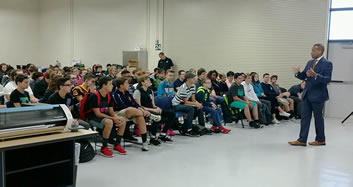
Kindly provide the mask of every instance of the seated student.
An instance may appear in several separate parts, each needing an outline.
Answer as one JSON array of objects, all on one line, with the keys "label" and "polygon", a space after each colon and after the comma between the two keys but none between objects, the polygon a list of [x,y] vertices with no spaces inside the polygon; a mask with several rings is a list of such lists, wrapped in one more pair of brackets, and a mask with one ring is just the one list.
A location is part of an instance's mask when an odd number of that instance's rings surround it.
[{"label": "seated student", "polygon": [[[125,70],[124,69],[121,73],[121,77],[125,78],[127,79],[129,83],[129,87],[128,92],[129,90],[130,95],[134,95],[133,94],[135,90],[135,89],[131,81],[132,80],[132,76],[130,72],[131,71]],[[116,86],[115,84],[114,90],[114,91],[116,90]],[[115,83],[113,83],[114,86]]]},{"label": "seated student", "polygon": [[174,71],[172,70],[168,70],[166,74],[166,78],[160,83],[158,88],[157,91],[157,96],[164,96],[173,97],[175,95],[173,83],[174,79]]},{"label": "seated student", "polygon": [[[254,102],[258,105],[259,115],[260,122],[262,122],[262,124],[268,125],[272,122],[271,121],[270,119],[269,122],[266,116],[268,115],[272,116],[271,109],[271,102],[266,100],[260,100],[257,96],[252,85],[251,86],[252,77],[249,75],[251,74],[245,74],[245,81],[244,81],[241,83],[243,86],[244,87],[245,95],[248,99],[250,101]],[[260,112],[261,109],[262,111],[263,109],[264,113]],[[266,115],[263,115],[264,114]]]},{"label": "seated student", "polygon": [[113,93],[113,97],[115,104],[115,111],[117,111],[117,116],[123,117],[126,121],[132,121],[137,125],[140,132],[143,144],[142,147],[142,151],[148,151],[147,134],[146,126],[145,117],[149,117],[154,121],[158,122],[161,120],[160,116],[159,116],[152,114],[139,105],[130,94],[128,91],[129,85],[129,81],[125,78],[117,78],[116,83],[117,88]]},{"label": "seated student", "polygon": [[77,80],[75,85],[77,86],[78,85],[84,84],[82,83],[84,82],[83,77],[87,74],[87,70],[83,68],[79,70],[79,74],[77,76]]},{"label": "seated student", "polygon": [[[161,133],[161,135],[158,139],[164,142],[171,142],[172,140],[171,138],[167,136],[167,133],[171,126],[175,125],[177,121],[175,113],[171,111],[163,110],[155,105],[153,92],[151,88],[151,81],[149,77],[145,75],[144,76],[140,76],[138,79],[138,83],[139,83],[138,87],[135,91],[133,96],[137,104],[141,106],[146,110],[155,115],[160,115],[162,120],[158,123],[164,123],[165,125]],[[155,145],[159,145],[160,143],[157,139],[158,124],[156,122],[152,122],[152,126],[150,143]],[[170,71],[172,70],[167,70]]]},{"label": "seated student", "polygon": [[[12,92],[12,91],[16,90],[17,86],[15,82],[15,80],[16,76],[22,74],[23,76],[23,71],[21,70],[11,70],[10,73],[10,80],[4,87],[3,91],[5,102],[5,103],[9,101],[10,99],[10,95]],[[29,87],[24,90],[28,92],[30,97],[30,101],[33,103],[37,103],[39,100],[35,97],[34,97],[32,89]]]},{"label": "seated student", "polygon": [[95,76],[91,73],[87,73],[89,74],[84,75],[83,80],[84,80],[83,84],[77,86],[72,89],[72,95],[73,95],[75,99],[75,103],[79,103],[85,95],[89,93],[94,91],[95,80]]},{"label": "seated student", "polygon": [[163,69],[159,69],[158,71],[156,80],[154,82],[154,86],[155,86],[153,91],[157,91],[158,88],[161,81],[162,82],[165,78],[165,70]]},{"label": "seated student", "polygon": [[137,77],[138,77],[137,73],[140,72],[138,69],[136,69],[132,71],[132,77],[130,83],[131,84],[133,85],[139,82],[137,82]]},{"label": "seated student", "polygon": [[270,83],[270,77],[268,73],[265,73],[263,76],[263,81],[261,84],[261,88],[263,89],[264,93],[265,96],[263,98],[270,101],[271,102],[273,117],[273,122],[276,122],[274,123],[279,124],[279,122],[276,118],[275,110],[277,109],[279,111],[279,115],[281,116],[288,117],[290,116],[290,114],[284,111],[279,105],[277,98],[279,96],[274,89]]},{"label": "seated student", "polygon": [[20,107],[25,106],[22,104],[29,103],[30,103],[30,97],[28,92],[24,90],[27,89],[29,86],[29,80],[28,76],[21,74],[20,74],[16,76],[15,82],[17,86],[17,88],[13,91],[11,92],[10,99],[9,107]]},{"label": "seated student", "polygon": [[149,76],[151,80],[151,82],[154,82],[156,80],[158,72],[160,68],[156,67],[158,68],[154,68],[154,72]]},{"label": "seated student", "polygon": [[219,75],[217,71],[215,70],[211,70],[213,71],[209,71],[207,75],[207,78],[211,80],[212,86],[211,84],[211,89],[212,87],[214,91],[217,96],[224,96],[220,94],[221,90],[219,83],[219,81],[217,79]]},{"label": "seated student", "polygon": [[293,118],[294,116],[294,103],[293,99],[289,98],[290,96],[290,92],[282,91],[280,87],[277,83],[278,77],[277,75],[272,75],[271,78],[271,84],[274,89],[278,95],[277,99],[284,109],[284,110],[290,114],[289,118]]},{"label": "seated student", "polygon": [[228,71],[226,75],[227,75],[227,80],[225,82],[227,85],[228,89],[232,86],[234,78],[234,72],[232,71]]},{"label": "seated student", "polygon": [[[236,108],[242,110],[244,110],[244,113],[246,117],[249,122],[250,127],[258,128],[262,127],[262,126],[258,124],[258,108],[256,103],[248,100],[248,99],[245,95],[243,86],[241,84],[243,78],[240,73],[235,73],[234,76],[235,81],[233,85],[230,88],[228,93],[227,94],[228,100],[229,98],[230,107]],[[254,120],[252,118],[251,113],[252,113]]]},{"label": "seated student", "polygon": [[195,113],[198,117],[198,121],[200,125],[205,126],[204,116],[204,112],[202,110],[203,106],[197,101],[195,97],[196,89],[194,84],[195,82],[195,75],[191,72],[187,72],[185,76],[186,81],[180,88],[173,99],[172,100],[172,105],[175,112],[183,112],[187,114],[187,116],[185,120],[184,119],[183,129],[185,133],[185,135],[192,136],[196,137],[201,135],[197,132],[193,131],[193,125],[192,123]]},{"label": "seated student", "polygon": [[49,81],[50,83],[50,78],[52,77],[54,72],[50,70],[47,70],[44,77],[41,81],[35,83],[33,93],[34,91],[34,96],[39,99],[42,99],[44,96],[44,94],[48,87]]},{"label": "seated student", "polygon": [[34,74],[33,72],[32,78],[33,82],[30,82],[30,86],[32,90],[34,89],[34,85],[39,81],[43,79],[43,73],[39,72],[35,72]]},{"label": "seated student", "polygon": [[207,78],[207,73],[205,69],[204,68],[200,68],[197,72],[197,79],[195,83],[195,86],[197,90],[200,86],[202,86],[202,81]]},{"label": "seated student", "polygon": [[58,88],[57,83],[58,79],[64,77],[61,75],[54,75],[51,79],[50,84],[49,82],[48,88],[45,93],[41,101],[43,103],[48,103],[49,101],[49,97],[53,94],[58,91]]},{"label": "seated student", "polygon": [[82,120],[78,119],[79,117],[77,112],[73,111],[74,102],[74,98],[71,94],[70,95],[72,82],[71,83],[70,77],[60,77],[56,79],[52,79],[51,83],[49,85],[55,80],[55,85],[57,86],[56,89],[57,91],[51,95],[48,99],[48,103],[51,104],[64,104],[68,107],[71,112],[73,117],[76,118],[73,122],[82,126],[86,128],[84,129],[89,129],[90,127],[89,123],[86,122]]},{"label": "seated student", "polygon": [[251,75],[252,81],[250,84],[253,86],[254,90],[255,93],[262,103],[263,102],[270,102],[270,107],[272,116],[272,120],[271,123],[273,124],[277,124],[281,123],[276,119],[276,108],[278,108],[279,104],[276,98],[274,97],[267,97],[264,92],[260,83],[258,74],[256,72],[252,72]]},{"label": "seated student", "polygon": [[174,90],[176,93],[179,89],[181,85],[185,83],[185,72],[186,74],[185,70],[179,70],[178,73],[178,79],[175,80],[173,84],[174,86]]},{"label": "seated student", "polygon": [[300,83],[302,84],[292,86],[289,90],[290,94],[291,94],[290,99],[291,97],[294,101],[295,107],[295,117],[296,119],[300,119],[301,118],[302,98],[302,94],[306,84],[306,82],[305,80]]},{"label": "seated student", "polygon": [[220,79],[218,83],[218,87],[220,88],[219,96],[223,96],[225,94],[229,91],[229,89],[226,82],[226,78],[227,78],[225,74],[221,73],[220,75],[219,73],[219,79]]},{"label": "seated student", "polygon": [[202,110],[207,113],[211,113],[212,122],[213,126],[209,130],[213,132],[218,129],[223,133],[228,133],[232,130],[227,129],[223,126],[222,125],[222,110],[219,108],[217,106],[214,102],[210,102],[210,95],[211,81],[209,78],[205,78],[202,82],[202,86],[201,86],[197,89],[196,96],[195,96],[197,101],[203,105],[203,106]]},{"label": "seated student", "polygon": [[[111,98],[110,93],[112,90],[112,79],[107,76],[103,76],[99,81],[99,85],[100,89],[98,92],[92,93],[89,95],[85,105],[85,111],[93,110],[86,115],[87,121],[93,126],[97,127],[98,130],[102,131],[103,139],[103,145],[100,152],[103,156],[110,157],[114,156],[108,147],[109,138],[111,137],[111,133],[115,133],[114,130],[117,126],[118,129],[116,133],[116,140],[113,150],[118,152],[120,154],[126,154],[126,151],[122,148],[120,144],[121,138],[125,130],[126,123],[124,119],[115,115],[113,108],[113,101]],[[100,100],[100,104],[98,104],[98,100]]]}]

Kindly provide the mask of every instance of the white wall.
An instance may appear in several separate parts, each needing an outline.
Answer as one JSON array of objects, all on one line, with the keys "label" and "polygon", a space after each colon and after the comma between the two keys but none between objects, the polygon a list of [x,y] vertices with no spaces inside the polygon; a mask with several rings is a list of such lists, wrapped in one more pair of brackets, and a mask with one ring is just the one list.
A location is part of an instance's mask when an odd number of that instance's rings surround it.
[{"label": "white wall", "polygon": [[122,64],[122,51],[127,50],[132,50],[137,47],[146,48],[147,1],[137,0],[75,0],[74,3],[74,58],[81,59],[84,64],[91,65],[95,63],[105,64],[110,63]]},{"label": "white wall", "polygon": [[40,0],[40,49],[40,59],[39,66],[47,66],[50,64],[55,64],[58,59],[63,65],[70,65],[72,58],[72,42],[71,9],[71,0]]},{"label": "white wall", "polygon": [[320,42],[326,45],[328,16],[329,5],[328,0],[289,0],[221,0],[217,1],[211,0],[164,0],[164,51],[172,58],[179,68],[187,69],[203,67],[207,70],[215,69],[224,72],[231,70],[237,72],[247,72],[256,71],[262,74],[266,72],[279,74],[279,84],[287,87],[298,82],[291,72],[292,66],[301,65],[302,68],[310,58],[311,47],[315,43]]},{"label": "white wall", "polygon": [[39,47],[39,0],[0,0],[0,61],[5,63],[15,65],[17,64],[38,63]]}]

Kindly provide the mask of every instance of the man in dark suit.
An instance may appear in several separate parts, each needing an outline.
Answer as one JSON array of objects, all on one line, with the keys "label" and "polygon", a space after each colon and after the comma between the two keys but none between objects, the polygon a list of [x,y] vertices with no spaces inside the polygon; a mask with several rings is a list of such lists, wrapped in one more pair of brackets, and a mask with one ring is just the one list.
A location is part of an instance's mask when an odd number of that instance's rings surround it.
[{"label": "man in dark suit", "polygon": [[287,142],[291,145],[298,146],[306,146],[312,114],[314,113],[315,122],[316,138],[314,142],[310,142],[309,145],[317,146],[322,145],[326,145],[325,139],[324,126],[323,110],[325,101],[329,99],[327,87],[327,84],[331,81],[331,77],[333,68],[332,62],[326,60],[323,56],[324,50],[324,46],[321,44],[315,44],[312,48],[311,55],[313,59],[308,62],[304,70],[301,73],[299,67],[293,68],[293,70],[296,74],[296,77],[301,80],[306,80],[306,85],[303,92],[302,97],[303,101],[302,108],[302,114],[300,134],[298,140],[291,142]]}]

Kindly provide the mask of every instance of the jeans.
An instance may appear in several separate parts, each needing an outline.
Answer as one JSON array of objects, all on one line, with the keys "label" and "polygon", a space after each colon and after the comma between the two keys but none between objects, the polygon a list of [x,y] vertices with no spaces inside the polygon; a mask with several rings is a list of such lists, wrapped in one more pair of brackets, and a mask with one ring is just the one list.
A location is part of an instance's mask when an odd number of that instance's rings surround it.
[{"label": "jeans", "polygon": [[211,97],[210,96],[209,101],[215,103],[217,105],[221,105],[223,103],[224,99],[224,98],[220,96],[216,96],[216,98]]},{"label": "jeans", "polygon": [[204,112],[209,113],[211,114],[213,125],[218,127],[222,126],[222,121],[221,123],[222,117],[222,111],[221,109],[217,107],[216,109],[212,108],[213,107],[204,106],[202,109]]}]

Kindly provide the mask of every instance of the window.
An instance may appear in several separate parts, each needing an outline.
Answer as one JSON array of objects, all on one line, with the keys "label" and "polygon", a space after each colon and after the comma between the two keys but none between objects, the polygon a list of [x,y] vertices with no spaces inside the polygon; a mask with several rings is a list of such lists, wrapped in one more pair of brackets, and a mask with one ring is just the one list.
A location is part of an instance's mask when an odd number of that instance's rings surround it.
[{"label": "window", "polygon": [[330,23],[329,41],[330,40],[353,40],[353,26],[351,23],[353,19],[353,0],[331,0]]},{"label": "window", "polygon": [[353,1],[351,0],[332,0],[332,3],[331,8],[353,8]]}]

